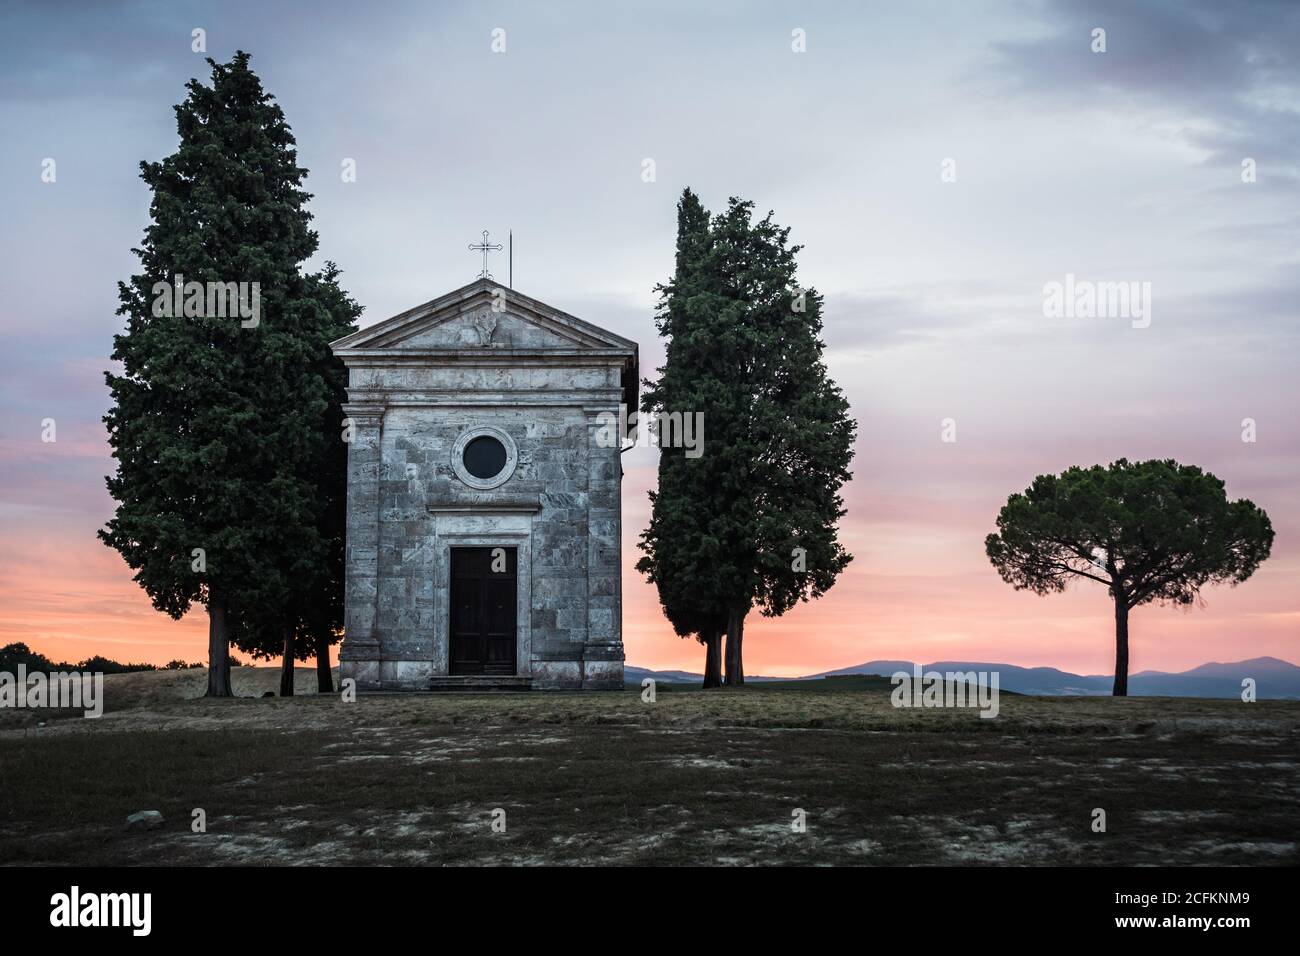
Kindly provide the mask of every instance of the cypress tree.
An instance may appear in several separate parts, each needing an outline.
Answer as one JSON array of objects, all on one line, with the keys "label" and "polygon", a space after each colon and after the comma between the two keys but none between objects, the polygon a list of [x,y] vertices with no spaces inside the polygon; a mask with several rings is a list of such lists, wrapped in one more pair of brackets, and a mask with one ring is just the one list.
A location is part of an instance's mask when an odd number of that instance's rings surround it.
[{"label": "cypress tree", "polygon": [[662,287],[658,327],[668,340],[659,381],[648,386],[644,404],[646,412],[703,412],[705,425],[704,454],[692,460],[679,448],[661,448],[659,489],[653,497],[651,524],[641,538],[646,557],[637,566],[657,583],[662,604],[678,632],[692,625],[707,646],[709,628],[726,628],[726,683],[743,684],[743,627],[748,611],[757,606],[765,616],[779,616],[799,602],[824,595],[851,559],[838,541],[836,523],[845,514],[840,489],[848,479],[856,428],[841,391],[830,378],[822,358],[821,296],[813,289],[800,289],[795,260],[800,247],[788,244],[789,230],[774,224],[771,213],[754,223],[751,203],[731,198],[727,211],[711,219],[688,189],[679,206],[678,256],[673,281]]},{"label": "cypress tree", "polygon": [[[657,490],[650,492],[652,507],[650,524],[640,537],[644,555],[636,565],[656,587],[665,615],[679,637],[694,636],[706,649],[704,688],[721,686],[721,637],[726,622],[715,601],[722,577],[720,540],[710,535],[709,516],[700,506],[705,489],[698,485],[709,462],[686,457],[684,447],[665,447],[660,449]],[[647,382],[641,410],[648,416],[665,409],[695,409],[708,389],[708,341],[696,338],[710,305],[707,271],[704,267],[711,241],[708,212],[689,188],[679,201],[675,274],[668,283],[656,287],[661,297],[655,323],[665,339],[666,361],[656,382]]]},{"label": "cypress tree", "polygon": [[[322,364],[329,337],[351,327],[356,315],[332,300],[333,266],[317,277],[303,275],[301,266],[318,248],[293,137],[281,110],[249,67],[249,55],[240,51],[228,65],[210,60],[211,86],[190,80],[187,99],[175,108],[180,143],[176,152],[157,163],[142,162],[140,175],[152,191],[151,220],[137,254],[141,270],[118,288],[126,329],[113,340],[120,371],[105,373],[114,403],[105,420],[118,472],[106,481],[119,506],[99,537],[120,552],[157,609],[179,619],[197,601],[209,614],[209,696],[230,696],[229,649],[233,629],[272,608],[295,605],[301,582],[312,582],[330,559],[317,475],[325,439],[323,423],[331,420],[338,393]],[[245,283],[239,316],[219,307],[226,283]]]}]

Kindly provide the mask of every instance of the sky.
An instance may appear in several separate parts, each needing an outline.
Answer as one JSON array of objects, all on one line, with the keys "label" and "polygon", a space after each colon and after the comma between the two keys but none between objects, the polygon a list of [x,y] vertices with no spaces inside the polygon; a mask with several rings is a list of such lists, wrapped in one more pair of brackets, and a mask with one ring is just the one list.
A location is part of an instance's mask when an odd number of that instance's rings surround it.
[{"label": "sky", "polygon": [[[1211,588],[1193,610],[1143,606],[1131,618],[1133,672],[1268,655],[1300,662],[1300,425],[1300,294],[1300,6],[1280,2],[736,3],[243,3],[4,3],[0,7],[0,355],[0,644],[21,640],[55,659],[204,660],[207,622],[201,610],[176,623],[152,608],[118,555],[94,537],[114,509],[103,482],[113,468],[102,421],[119,281],[132,273],[150,202],[137,165],[175,151],[174,107],[191,77],[208,77],[192,31],[205,30],[206,54],[223,61],[244,49],[296,134],[324,259],[336,260],[369,325],[472,281],[482,262],[466,248],[487,228],[497,241],[513,230],[516,289],[639,342],[645,375],[661,362],[653,288],[672,273],[676,199],[688,185],[716,212],[735,194],[793,229],[803,282],[824,294],[826,365],[850,401],[859,432],[840,536],[855,560],[824,598],[746,625],[746,672],[790,677],[877,659],[992,661],[1103,674],[1113,667],[1113,616],[1105,588],[1085,582],[1050,598],[1015,591],[995,574],[982,549],[1000,506],[1039,474],[1118,459],[1172,458],[1201,465],[1268,512],[1277,535],[1271,558],[1242,586]],[[655,474],[654,449],[624,455],[624,636],[629,664],[701,670],[701,645],[674,637],[634,563]],[[1066,279],[1151,283],[1148,318],[1046,316],[1043,287]]]}]

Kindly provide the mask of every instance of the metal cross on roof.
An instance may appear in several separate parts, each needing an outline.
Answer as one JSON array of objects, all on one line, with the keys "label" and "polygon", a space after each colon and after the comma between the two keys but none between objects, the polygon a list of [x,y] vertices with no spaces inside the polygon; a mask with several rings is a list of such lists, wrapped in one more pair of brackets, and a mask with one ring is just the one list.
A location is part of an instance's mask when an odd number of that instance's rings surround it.
[{"label": "metal cross on roof", "polygon": [[491,251],[499,251],[503,249],[502,244],[491,244],[488,242],[489,232],[485,229],[482,234],[482,239],[481,243],[475,244],[471,244],[467,247],[472,251],[481,251],[483,256],[483,268],[479,278],[492,278],[488,268],[488,253]]}]

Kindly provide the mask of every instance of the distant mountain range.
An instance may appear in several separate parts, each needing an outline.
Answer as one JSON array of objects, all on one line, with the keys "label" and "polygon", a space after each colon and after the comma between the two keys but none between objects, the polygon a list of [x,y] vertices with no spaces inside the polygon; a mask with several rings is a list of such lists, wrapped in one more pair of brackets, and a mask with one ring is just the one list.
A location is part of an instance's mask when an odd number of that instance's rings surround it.
[{"label": "distant mountain range", "polygon": [[[1262,699],[1300,699],[1300,666],[1272,657],[1260,657],[1232,663],[1207,663],[1183,672],[1173,673],[1149,670],[1131,674],[1129,678],[1129,693],[1133,696],[1162,696],[1228,698],[1240,698],[1243,678],[1255,679],[1257,698]],[[1056,696],[1110,695],[1114,678],[1106,675],[1079,675],[1048,667],[1027,668],[1009,664],[955,661],[941,661],[922,665],[925,671],[998,671],[1000,688],[1022,694]],[[875,660],[856,665],[797,678],[746,677],[746,682],[765,682],[787,680],[807,680],[842,675],[879,675],[887,677],[900,670],[912,672],[915,663],[909,661]],[[625,680],[638,683],[647,676],[665,682],[693,683],[702,681],[702,675],[683,671],[656,671],[630,666],[625,668]]]}]

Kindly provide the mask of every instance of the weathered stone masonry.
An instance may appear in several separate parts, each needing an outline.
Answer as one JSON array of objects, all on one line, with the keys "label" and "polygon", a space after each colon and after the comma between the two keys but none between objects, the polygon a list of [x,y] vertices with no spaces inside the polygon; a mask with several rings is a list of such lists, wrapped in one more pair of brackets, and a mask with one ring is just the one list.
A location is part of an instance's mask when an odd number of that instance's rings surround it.
[{"label": "weathered stone masonry", "polygon": [[[517,548],[515,675],[539,689],[622,687],[620,448],[598,443],[602,412],[617,417],[620,403],[636,408],[637,345],[485,279],[340,340],[332,345],[349,370],[348,414],[353,430],[349,450],[345,639],[340,654],[341,676],[355,678],[360,689],[421,689],[448,675],[450,552],[455,546]],[[481,480],[465,471],[465,444],[484,434],[506,448],[506,466],[498,477]]]}]

